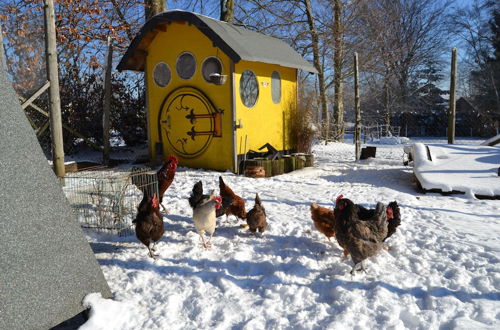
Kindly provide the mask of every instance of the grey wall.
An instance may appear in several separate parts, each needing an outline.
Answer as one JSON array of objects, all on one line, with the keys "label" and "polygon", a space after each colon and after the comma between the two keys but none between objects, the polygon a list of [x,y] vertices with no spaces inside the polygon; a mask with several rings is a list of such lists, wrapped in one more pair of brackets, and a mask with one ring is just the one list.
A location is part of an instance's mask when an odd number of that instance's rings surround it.
[{"label": "grey wall", "polygon": [[90,292],[101,292],[104,297],[110,297],[111,293],[93,253],[41,149],[8,78],[0,65],[0,329],[44,329],[52,327],[82,311],[82,299]]}]

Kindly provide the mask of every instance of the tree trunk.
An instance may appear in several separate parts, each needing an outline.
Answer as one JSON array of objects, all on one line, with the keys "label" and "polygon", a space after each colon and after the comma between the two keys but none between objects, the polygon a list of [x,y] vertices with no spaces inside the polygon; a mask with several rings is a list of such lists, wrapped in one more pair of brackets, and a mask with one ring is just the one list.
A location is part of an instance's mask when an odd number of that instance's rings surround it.
[{"label": "tree trunk", "polygon": [[333,33],[334,39],[334,111],[336,115],[336,134],[335,139],[338,141],[343,140],[344,132],[344,116],[343,93],[343,89],[342,72],[343,66],[342,62],[343,58],[343,33],[341,29],[341,22],[342,4],[340,0],[334,0],[334,29]]},{"label": "tree trunk", "polygon": [[229,23],[229,24],[233,24],[234,18],[234,0],[220,0],[220,20]]},{"label": "tree trunk", "polygon": [[384,83],[383,90],[384,94],[383,98],[384,104],[384,124],[388,126],[389,128],[390,124],[390,119],[391,115],[390,106],[390,93],[389,78],[389,74],[390,73],[386,72],[386,76],[384,79]]},{"label": "tree trunk", "polygon": [[164,0],[144,0],[145,8],[145,18],[146,22],[154,16],[165,11],[166,9],[166,1]]},{"label": "tree trunk", "polygon": [[323,119],[324,125],[324,132],[325,144],[328,140],[330,128],[330,120],[328,111],[327,107],[326,92],[323,69],[321,65],[319,53],[319,37],[317,32],[315,28],[314,19],[310,0],[303,0],[306,8],[307,19],[311,36],[313,55],[313,63],[315,67],[318,72],[318,78],[320,98],[321,107],[321,111]]}]

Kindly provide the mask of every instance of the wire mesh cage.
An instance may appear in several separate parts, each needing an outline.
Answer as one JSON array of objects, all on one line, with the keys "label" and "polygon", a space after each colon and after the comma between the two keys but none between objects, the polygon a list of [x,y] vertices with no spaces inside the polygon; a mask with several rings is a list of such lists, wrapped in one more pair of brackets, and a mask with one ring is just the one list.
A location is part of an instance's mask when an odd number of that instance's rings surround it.
[{"label": "wire mesh cage", "polygon": [[63,190],[81,226],[98,231],[116,233],[120,236],[126,236],[134,233],[132,222],[136,216],[137,208],[145,193],[152,195],[158,192],[158,186],[156,172],[147,168],[132,168],[132,171],[124,170],[99,170],[70,173],[64,179]]}]

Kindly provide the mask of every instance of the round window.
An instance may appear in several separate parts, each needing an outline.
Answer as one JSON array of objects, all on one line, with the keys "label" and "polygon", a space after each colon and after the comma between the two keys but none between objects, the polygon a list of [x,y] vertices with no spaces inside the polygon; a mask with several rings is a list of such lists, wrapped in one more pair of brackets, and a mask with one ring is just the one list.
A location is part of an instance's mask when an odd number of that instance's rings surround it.
[{"label": "round window", "polygon": [[185,53],[180,54],[177,60],[176,66],[176,70],[179,77],[185,80],[191,79],[193,76],[196,70],[196,62],[195,58],[192,54],[188,52],[183,52]]},{"label": "round window", "polygon": [[240,81],[240,96],[243,103],[246,107],[253,107],[256,103],[257,99],[259,95],[259,90],[257,78],[253,72],[249,70],[245,70],[241,76]]},{"label": "round window", "polygon": [[169,64],[163,63],[165,62],[160,62],[155,65],[153,72],[153,78],[155,83],[160,87],[164,87],[168,85],[171,79],[171,71],[168,65]]},{"label": "round window", "polygon": [[202,67],[202,74],[205,81],[209,82],[213,82],[210,75],[215,73],[220,75],[221,73],[222,75],[222,66],[221,62],[218,58],[214,57],[209,57],[203,62]]},{"label": "round window", "polygon": [[274,71],[272,74],[271,79],[271,87],[272,99],[275,104],[276,104],[280,103],[281,97],[281,80],[280,76],[278,72]]}]

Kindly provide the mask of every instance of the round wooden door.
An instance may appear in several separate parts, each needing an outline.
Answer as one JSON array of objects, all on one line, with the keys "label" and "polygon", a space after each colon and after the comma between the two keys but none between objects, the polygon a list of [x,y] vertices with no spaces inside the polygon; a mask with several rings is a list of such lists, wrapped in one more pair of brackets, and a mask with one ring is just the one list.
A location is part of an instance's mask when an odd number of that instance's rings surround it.
[{"label": "round wooden door", "polygon": [[177,154],[185,158],[194,158],[198,157],[205,152],[211,142],[213,136],[220,136],[220,112],[217,111],[210,100],[200,91],[194,88],[188,87],[184,87],[175,90],[165,98],[160,111],[159,123],[163,144],[167,143],[174,151]]}]

